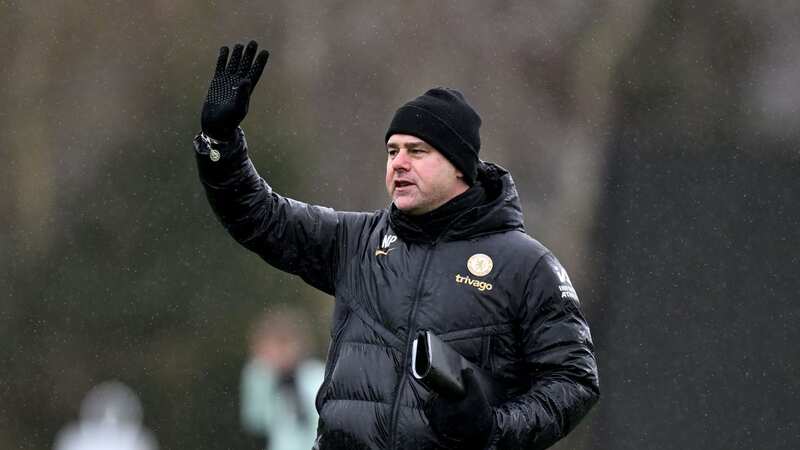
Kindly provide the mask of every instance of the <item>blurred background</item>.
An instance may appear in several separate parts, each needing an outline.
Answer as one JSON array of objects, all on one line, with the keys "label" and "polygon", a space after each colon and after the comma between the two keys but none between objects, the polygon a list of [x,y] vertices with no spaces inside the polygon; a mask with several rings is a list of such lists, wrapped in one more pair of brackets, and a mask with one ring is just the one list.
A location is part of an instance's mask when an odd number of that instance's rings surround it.
[{"label": "blurred background", "polygon": [[528,232],[551,248],[570,272],[591,325],[600,367],[602,401],[557,449],[795,449],[800,447],[800,201],[800,3],[792,0],[730,1],[649,0],[563,1],[259,1],[197,2],[185,0],[101,1],[0,1],[0,372],[0,449],[50,449],[60,428],[77,418],[83,396],[103,380],[117,379],[139,394],[144,422],[164,449],[242,448],[238,390],[253,319],[287,304],[304,312],[294,325],[307,332],[315,355],[324,359],[332,299],[267,266],[230,239],[211,213],[196,175],[191,145],[219,46],[255,39],[272,54],[243,124],[257,168],[278,192],[302,200],[349,211],[385,208],[383,134],[393,112],[402,103],[439,84],[461,89],[483,117],[481,157],[511,169],[522,198]]}]

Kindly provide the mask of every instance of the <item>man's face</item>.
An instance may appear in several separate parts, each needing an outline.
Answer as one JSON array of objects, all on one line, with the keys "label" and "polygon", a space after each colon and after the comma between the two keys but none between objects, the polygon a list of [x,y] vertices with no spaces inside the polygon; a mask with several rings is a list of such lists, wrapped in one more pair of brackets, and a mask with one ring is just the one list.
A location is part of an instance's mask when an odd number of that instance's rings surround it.
[{"label": "man's face", "polygon": [[393,134],[387,142],[387,150],[388,154],[385,179],[387,190],[396,207],[407,214],[417,215],[432,211],[468,189],[468,185],[464,182],[462,174],[438,151],[426,142],[414,136],[402,134]]}]

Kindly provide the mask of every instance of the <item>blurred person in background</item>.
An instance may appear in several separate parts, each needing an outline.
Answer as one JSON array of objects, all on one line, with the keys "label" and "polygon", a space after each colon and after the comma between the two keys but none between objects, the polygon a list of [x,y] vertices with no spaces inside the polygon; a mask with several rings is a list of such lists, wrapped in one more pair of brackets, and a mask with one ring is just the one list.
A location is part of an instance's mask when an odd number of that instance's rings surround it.
[{"label": "blurred person in background", "polygon": [[[296,275],[318,289],[335,296],[330,345],[323,384],[315,399],[319,418],[315,449],[425,449],[454,448],[543,449],[569,433],[599,398],[599,382],[590,331],[566,271],[550,251],[525,233],[518,194],[508,171],[496,165],[479,160],[481,119],[459,91],[437,87],[401,106],[391,120],[384,141],[387,158],[385,184],[392,201],[388,208],[373,212],[342,212],[293,200],[277,194],[258,174],[249,158],[241,122],[247,113],[250,95],[259,80],[269,55],[265,50],[257,55],[257,44],[253,43],[221,48],[201,117],[202,132],[193,140],[200,178],[215,214],[236,240],[277,268]],[[505,387],[506,400],[492,405],[471,371],[463,372],[465,397],[453,399],[434,394],[410,376],[411,343],[419,330],[431,330],[467,359],[487,371]],[[338,158],[344,150],[332,142],[319,157]]]},{"label": "blurred person in background", "polygon": [[244,430],[256,443],[253,448],[261,450],[308,450],[313,446],[318,418],[315,406],[315,396],[323,380],[324,366],[320,361],[309,357],[309,347],[306,335],[298,329],[302,322],[298,313],[290,310],[282,310],[267,314],[257,322],[250,337],[250,358],[242,372],[241,385],[241,419]]},{"label": "blurred person in background", "polygon": [[158,446],[154,435],[148,430],[142,427],[142,407],[137,395],[125,384],[114,381],[98,384],[85,397],[82,403],[80,413],[81,418],[79,422],[70,424],[60,431],[55,440],[54,450],[157,450]]}]

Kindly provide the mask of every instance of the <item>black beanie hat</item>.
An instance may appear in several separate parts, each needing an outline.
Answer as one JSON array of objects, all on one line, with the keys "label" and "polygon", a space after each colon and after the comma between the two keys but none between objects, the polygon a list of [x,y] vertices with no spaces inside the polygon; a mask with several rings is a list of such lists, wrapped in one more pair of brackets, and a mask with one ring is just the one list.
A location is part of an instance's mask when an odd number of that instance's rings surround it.
[{"label": "black beanie hat", "polygon": [[407,134],[415,136],[429,143],[453,164],[464,176],[464,181],[471,186],[475,183],[480,145],[479,129],[481,124],[481,118],[458,90],[446,88],[435,88],[429,90],[422,95],[400,107],[395,114],[385,135],[385,143],[394,134]]}]

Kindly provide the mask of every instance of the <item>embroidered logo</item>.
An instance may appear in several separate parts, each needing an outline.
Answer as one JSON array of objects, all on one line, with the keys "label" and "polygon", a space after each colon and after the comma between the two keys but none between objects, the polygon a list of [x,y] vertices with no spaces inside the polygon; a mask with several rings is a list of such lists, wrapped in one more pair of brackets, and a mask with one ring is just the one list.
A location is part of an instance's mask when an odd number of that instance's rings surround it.
[{"label": "embroidered logo", "polygon": [[[474,277],[482,277],[487,275],[493,270],[493,261],[488,255],[481,253],[476,253],[467,260],[467,269]],[[493,290],[493,286],[490,282],[474,279],[459,273],[455,275],[455,283],[464,284],[474,287],[480,291]]]},{"label": "embroidered logo", "polygon": [[470,277],[461,275],[462,274],[455,274],[455,281],[460,284],[465,284],[474,287],[480,291],[493,290],[493,285],[485,281],[471,279]]},{"label": "embroidered logo", "polygon": [[396,248],[389,248],[393,243],[397,241],[397,235],[388,234],[384,235],[381,243],[381,247],[375,250],[375,256],[384,256],[389,255],[387,254]]},{"label": "embroidered logo", "polygon": [[375,256],[384,256],[388,255],[390,251],[394,250],[396,248],[389,248],[387,249],[376,249],[375,252]]},{"label": "embroidered logo", "polygon": [[577,302],[579,302],[577,294],[565,269],[558,264],[552,266],[554,271],[558,277],[559,281],[558,289],[561,294],[561,298],[569,298]]},{"label": "embroidered logo", "polygon": [[478,253],[473,255],[468,259],[467,263],[467,267],[470,273],[477,277],[481,277],[486,275],[490,273],[493,267],[493,263],[492,259],[488,256],[482,253]]}]

